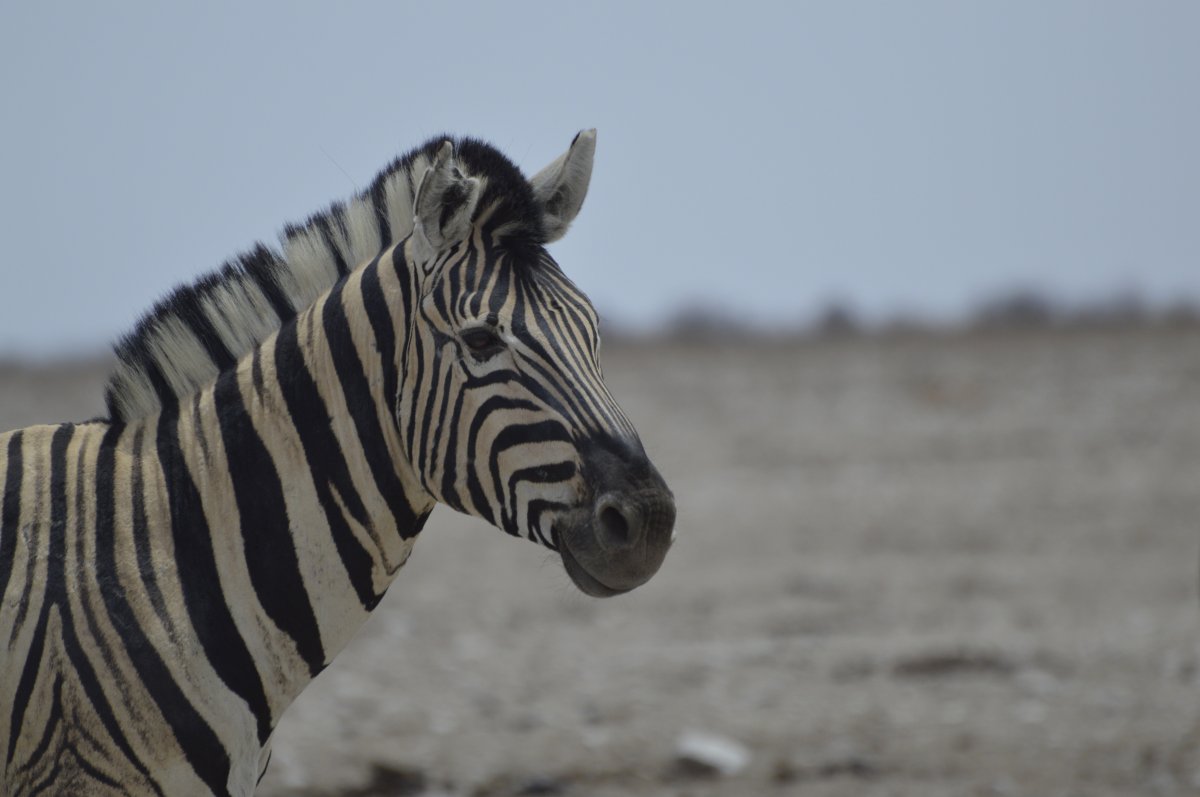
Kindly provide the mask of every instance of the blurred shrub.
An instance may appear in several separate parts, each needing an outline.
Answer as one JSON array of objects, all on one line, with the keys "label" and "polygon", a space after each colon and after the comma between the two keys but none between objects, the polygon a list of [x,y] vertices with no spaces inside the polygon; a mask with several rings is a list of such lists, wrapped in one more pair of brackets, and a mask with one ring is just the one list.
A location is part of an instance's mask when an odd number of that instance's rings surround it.
[{"label": "blurred shrub", "polygon": [[728,312],[704,305],[690,305],[682,308],[675,314],[665,328],[665,337],[677,342],[700,343],[708,344],[726,341],[744,340],[758,337],[751,326]]},{"label": "blurred shrub", "polygon": [[967,322],[968,328],[988,330],[1012,330],[1049,328],[1112,330],[1164,325],[1173,327],[1194,326],[1200,319],[1200,312],[1194,300],[1180,298],[1169,304],[1154,306],[1136,291],[1126,289],[1088,301],[1070,304],[1033,289],[1019,289],[990,298],[980,303]]},{"label": "blurred shrub", "polygon": [[811,330],[816,336],[826,338],[855,336],[863,332],[863,327],[850,305],[837,301],[832,301],[818,314]]},{"label": "blurred shrub", "polygon": [[620,343],[654,338],[671,342],[704,345],[747,342],[788,342],[803,338],[822,340],[878,335],[884,337],[944,334],[961,330],[991,332],[1034,330],[1116,330],[1149,327],[1194,328],[1200,325],[1200,305],[1198,299],[1178,298],[1169,303],[1149,303],[1137,291],[1123,290],[1089,301],[1069,303],[1037,289],[1017,288],[983,299],[957,323],[911,313],[899,313],[883,319],[863,320],[846,301],[829,301],[805,323],[747,317],[709,304],[689,304],[676,311],[666,323],[653,330],[628,328],[605,317],[602,322],[606,341]]},{"label": "blurred shrub", "polygon": [[1163,314],[1163,322],[1167,325],[1173,327],[1193,327],[1200,326],[1200,307],[1193,303],[1185,301],[1179,301],[1168,306]]},{"label": "blurred shrub", "polygon": [[1051,299],[1045,295],[1030,289],[1020,289],[982,301],[973,313],[968,326],[979,329],[1027,329],[1048,327],[1062,319],[1063,315],[1061,308]]}]

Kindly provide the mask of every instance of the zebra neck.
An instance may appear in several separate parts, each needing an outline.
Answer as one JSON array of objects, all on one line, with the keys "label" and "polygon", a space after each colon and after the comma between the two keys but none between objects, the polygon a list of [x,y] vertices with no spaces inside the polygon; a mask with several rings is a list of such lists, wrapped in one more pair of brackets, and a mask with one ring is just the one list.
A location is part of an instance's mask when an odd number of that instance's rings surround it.
[{"label": "zebra neck", "polygon": [[238,627],[246,641],[259,673],[274,673],[264,680],[273,719],[349,640],[381,598],[405,559],[433,504],[403,457],[393,413],[405,333],[406,297],[413,295],[407,272],[387,258],[358,269],[179,412],[177,429],[167,436],[167,448],[178,451],[196,491],[194,508],[181,514],[175,508],[188,505],[186,490],[172,492],[173,525],[202,522],[211,536],[223,597]]}]

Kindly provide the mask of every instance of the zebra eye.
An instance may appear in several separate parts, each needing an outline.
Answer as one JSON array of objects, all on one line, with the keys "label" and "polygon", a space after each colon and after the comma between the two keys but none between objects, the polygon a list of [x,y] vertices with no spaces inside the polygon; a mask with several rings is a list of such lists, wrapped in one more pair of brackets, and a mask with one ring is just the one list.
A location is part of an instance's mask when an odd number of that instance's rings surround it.
[{"label": "zebra eye", "polygon": [[471,352],[479,356],[484,356],[492,354],[502,348],[503,343],[494,330],[487,327],[476,327],[463,332],[461,336],[464,343]]}]

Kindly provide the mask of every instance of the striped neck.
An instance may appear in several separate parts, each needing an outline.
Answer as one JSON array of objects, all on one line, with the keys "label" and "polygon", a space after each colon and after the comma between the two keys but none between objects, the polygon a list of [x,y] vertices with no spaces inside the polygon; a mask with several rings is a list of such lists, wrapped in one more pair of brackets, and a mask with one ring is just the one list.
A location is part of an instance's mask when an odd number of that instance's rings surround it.
[{"label": "striped neck", "polygon": [[[404,561],[434,501],[421,487],[402,452],[393,418],[414,280],[397,247],[350,275],[197,396],[161,416],[156,433],[167,484],[175,543],[197,547],[186,535],[211,538],[211,550],[197,549],[192,573],[185,558],[179,574],[184,593],[199,596],[205,605],[191,612],[193,623],[233,624],[244,651],[225,654],[230,672],[250,669],[260,675],[271,727],[298,693],[346,644],[379,601]],[[212,606],[228,606],[228,621],[213,617]],[[221,642],[223,651],[240,647]]]}]

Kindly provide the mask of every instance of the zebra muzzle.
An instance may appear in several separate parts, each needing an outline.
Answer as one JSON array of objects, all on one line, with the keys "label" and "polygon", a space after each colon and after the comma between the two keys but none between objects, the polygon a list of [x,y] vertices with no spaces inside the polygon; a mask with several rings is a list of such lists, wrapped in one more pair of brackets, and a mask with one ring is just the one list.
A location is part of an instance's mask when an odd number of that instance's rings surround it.
[{"label": "zebra muzzle", "polygon": [[672,494],[659,474],[640,451],[628,458],[604,452],[585,467],[597,496],[590,504],[567,514],[556,527],[557,542],[567,573],[581,590],[590,595],[603,597],[623,593],[643,584],[658,571],[673,540],[675,505]]}]

